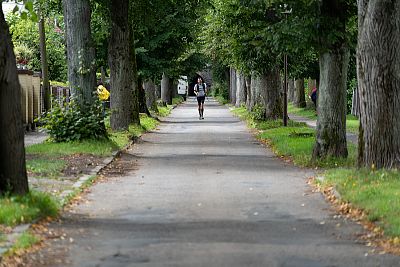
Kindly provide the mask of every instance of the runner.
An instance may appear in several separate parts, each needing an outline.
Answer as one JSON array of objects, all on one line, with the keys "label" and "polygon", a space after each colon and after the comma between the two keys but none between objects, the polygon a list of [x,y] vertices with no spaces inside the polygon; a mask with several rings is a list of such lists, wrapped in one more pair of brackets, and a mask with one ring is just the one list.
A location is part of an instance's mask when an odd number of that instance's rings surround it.
[{"label": "runner", "polygon": [[199,77],[197,81],[197,83],[194,88],[194,91],[197,97],[198,106],[199,116],[199,120],[204,119],[204,103],[207,92],[207,87],[205,83],[203,83],[203,81],[201,77]]}]

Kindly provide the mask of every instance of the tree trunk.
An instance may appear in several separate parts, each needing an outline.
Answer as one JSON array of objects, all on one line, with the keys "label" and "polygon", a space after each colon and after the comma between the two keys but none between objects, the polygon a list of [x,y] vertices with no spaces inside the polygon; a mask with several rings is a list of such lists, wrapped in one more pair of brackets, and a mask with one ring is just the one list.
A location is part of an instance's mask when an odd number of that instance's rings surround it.
[{"label": "tree trunk", "polygon": [[352,103],[351,114],[355,116],[360,117],[360,100],[358,87],[357,85],[353,88]]},{"label": "tree trunk", "polygon": [[231,80],[231,85],[230,98],[231,104],[235,105],[236,103],[236,98],[237,84],[236,73],[235,69],[231,68],[231,77],[230,82]]},{"label": "tree trunk", "polygon": [[248,111],[251,111],[251,100],[252,96],[251,91],[251,76],[246,76],[245,78],[246,94],[246,106]]},{"label": "tree trunk", "polygon": [[112,0],[110,7],[111,17],[111,34],[109,44],[109,64],[110,68],[111,102],[111,116],[110,120],[112,130],[127,130],[131,122],[131,107],[133,101],[132,90],[134,75],[131,64],[132,60],[130,48],[130,24],[128,19],[129,3],[128,1],[120,0]]},{"label": "tree trunk", "polygon": [[295,85],[294,102],[295,106],[300,108],[304,108],[306,107],[305,94],[304,79],[299,79],[295,80]]},{"label": "tree trunk", "polygon": [[242,104],[246,103],[246,95],[245,78],[242,72],[236,72],[236,84],[237,82],[236,89],[236,101],[235,105],[236,107],[240,107]]},{"label": "tree trunk", "polygon": [[63,0],[64,14],[64,18],[66,31],[65,35],[66,39],[68,62],[68,78],[72,95],[75,96],[82,109],[86,109],[88,107],[87,103],[93,103],[94,98],[92,96],[93,91],[96,89],[96,75],[95,52],[91,36],[90,21],[91,17],[90,2],[89,0]]},{"label": "tree trunk", "polygon": [[288,82],[288,102],[292,102],[293,104],[295,97],[294,97],[295,95],[295,84],[294,79],[289,79]]},{"label": "tree trunk", "polygon": [[171,105],[172,103],[171,85],[172,81],[168,76],[169,75],[163,74],[161,84],[161,91],[162,101],[163,103]]},{"label": "tree trunk", "polygon": [[360,103],[360,120],[361,134],[359,138],[359,145],[360,149],[359,158],[360,165],[369,167],[373,165],[378,168],[400,168],[400,117],[397,113],[400,109],[400,1],[378,1],[358,0],[359,33],[358,38],[357,67]]},{"label": "tree trunk", "polygon": [[276,120],[282,118],[283,114],[283,110],[282,99],[280,94],[281,90],[281,82],[279,72],[277,69],[268,72],[261,76],[261,93],[265,110],[265,115],[266,119]]},{"label": "tree trunk", "polygon": [[0,97],[0,129],[2,129],[0,136],[0,195],[9,192],[15,194],[25,194],[29,192],[25,161],[24,136],[24,130],[22,122],[21,97],[21,90],[17,74],[15,57],[8,26],[4,18],[2,6],[0,5]]},{"label": "tree trunk", "polygon": [[251,80],[251,85],[250,83],[251,89],[250,88],[251,93],[250,106],[250,110],[253,110],[254,106],[257,105],[263,105],[263,100],[261,94],[261,79],[260,75],[256,74],[257,73],[252,73]]},{"label": "tree trunk", "polygon": [[139,109],[140,113],[144,113],[148,115],[149,116],[151,116],[150,112],[147,106],[146,100],[146,96],[143,81],[142,83],[142,79],[139,78],[138,82],[139,88]]},{"label": "tree trunk", "polygon": [[[347,157],[348,153],[346,138],[346,112],[347,92],[346,88],[349,57],[349,52],[345,38],[346,34],[346,27],[347,15],[352,4],[341,0],[322,0],[320,7],[321,16],[322,20],[319,29],[321,46],[319,59],[320,73],[320,78],[318,90],[317,105],[317,111],[318,115],[317,124],[316,141],[313,151],[313,159],[329,157]],[[335,33],[337,37],[332,40],[331,33]]]},{"label": "tree trunk", "polygon": [[131,9],[133,8],[132,1],[129,1],[129,23],[130,29],[129,33],[130,45],[130,52],[131,66],[133,73],[133,78],[131,88],[131,92],[132,98],[130,114],[131,116],[131,123],[140,125],[139,102],[139,92],[140,94],[139,81],[138,70],[136,56],[135,40],[134,35],[134,27],[132,23],[132,14],[135,12]]},{"label": "tree trunk", "polygon": [[147,80],[144,84],[145,95],[146,99],[146,104],[149,110],[151,110],[155,112],[158,112],[158,109],[156,101],[156,86],[152,80]]},{"label": "tree trunk", "polygon": [[317,107],[318,116],[317,123],[316,143],[314,147],[313,158],[323,158],[328,156],[339,157],[347,157],[348,153],[347,149],[346,134],[346,90],[347,72],[349,60],[349,52],[347,48],[343,47],[334,51],[322,53],[320,57],[320,86],[318,90]]},{"label": "tree trunk", "polygon": [[106,71],[104,66],[102,66],[100,67],[101,75],[101,82],[105,84],[106,82]]},{"label": "tree trunk", "polygon": [[42,86],[44,94],[44,109],[48,112],[51,108],[51,96],[49,80],[48,61],[47,53],[46,44],[45,25],[43,16],[39,10],[40,20],[38,24],[39,28],[40,48],[41,66]]}]

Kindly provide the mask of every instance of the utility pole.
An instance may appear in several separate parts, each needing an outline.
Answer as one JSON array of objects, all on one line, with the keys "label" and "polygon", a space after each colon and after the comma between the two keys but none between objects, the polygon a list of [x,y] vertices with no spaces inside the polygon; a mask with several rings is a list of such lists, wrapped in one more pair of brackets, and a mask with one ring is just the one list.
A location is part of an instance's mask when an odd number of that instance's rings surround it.
[{"label": "utility pole", "polygon": [[[287,108],[288,104],[287,96],[288,88],[288,84],[287,80],[288,72],[287,67],[288,69],[288,59],[287,52],[285,52],[284,57],[284,83],[283,102],[283,125],[286,126],[287,126],[288,120]],[[290,14],[292,12],[291,8],[290,10],[286,10],[281,14],[285,14],[285,22],[287,22],[288,14]],[[286,3],[284,6],[285,10],[287,7]]]}]

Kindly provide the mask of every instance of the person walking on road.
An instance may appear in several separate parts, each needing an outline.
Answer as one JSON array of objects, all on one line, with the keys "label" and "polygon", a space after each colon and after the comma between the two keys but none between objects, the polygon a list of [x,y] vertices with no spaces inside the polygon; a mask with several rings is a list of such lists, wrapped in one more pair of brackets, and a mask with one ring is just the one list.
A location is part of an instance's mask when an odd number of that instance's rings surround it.
[{"label": "person walking on road", "polygon": [[204,105],[205,99],[207,92],[207,87],[205,83],[203,81],[201,77],[199,77],[197,81],[197,83],[194,88],[194,91],[197,97],[198,106],[199,116],[199,120],[204,119]]}]

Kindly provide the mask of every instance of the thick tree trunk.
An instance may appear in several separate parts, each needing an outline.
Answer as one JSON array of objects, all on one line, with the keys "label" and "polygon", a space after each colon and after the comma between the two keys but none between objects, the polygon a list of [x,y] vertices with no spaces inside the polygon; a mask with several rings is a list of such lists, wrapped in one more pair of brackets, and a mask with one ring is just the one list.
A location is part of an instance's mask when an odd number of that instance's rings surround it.
[{"label": "thick tree trunk", "polygon": [[266,119],[270,119],[274,120],[277,119],[282,118],[283,114],[283,108],[281,94],[280,95],[281,89],[281,82],[279,72],[278,70],[272,70],[261,76],[261,93],[265,110],[265,115]]},{"label": "thick tree trunk", "polygon": [[0,6],[0,98],[0,129],[2,129],[0,136],[0,195],[9,192],[17,194],[24,194],[29,191],[28,182],[25,164],[24,131],[22,121],[21,98],[21,90],[17,74],[15,57],[8,26],[5,21],[1,5]]},{"label": "thick tree trunk", "polygon": [[94,98],[92,96],[93,91],[96,89],[96,75],[95,52],[91,35],[90,23],[91,13],[89,0],[63,0],[65,26],[66,30],[66,38],[68,61],[68,78],[72,95],[74,95],[83,109],[88,107],[87,103],[93,103]]},{"label": "thick tree trunk", "polygon": [[110,74],[111,96],[111,116],[110,120],[112,130],[127,130],[131,122],[131,107],[133,101],[132,90],[134,75],[131,64],[132,60],[130,48],[130,24],[128,20],[129,2],[122,0],[112,0],[110,7],[111,15],[111,34],[109,44],[109,58]]},{"label": "thick tree trunk", "polygon": [[237,84],[236,73],[235,69],[231,68],[230,74],[231,77],[230,82],[231,80],[231,84],[230,89],[231,87],[230,96],[230,100],[231,104],[235,105],[236,103],[236,98]]},{"label": "thick tree trunk", "polygon": [[237,82],[236,89],[236,101],[235,105],[236,107],[240,107],[241,105],[246,103],[246,95],[245,78],[243,74],[243,73],[237,71],[236,74],[236,84]]},{"label": "thick tree trunk", "polygon": [[306,107],[305,94],[304,79],[296,79],[295,81],[295,85],[294,102],[295,106],[300,108],[304,108]]},{"label": "thick tree trunk", "polygon": [[156,86],[152,80],[147,80],[144,84],[145,95],[146,99],[146,104],[149,110],[151,110],[155,112],[159,112],[158,111],[156,100],[157,100],[156,95]]},{"label": "thick tree trunk", "polygon": [[44,94],[44,109],[48,112],[51,108],[51,96],[49,79],[48,62],[46,44],[45,25],[43,16],[40,13],[40,20],[38,24],[39,28],[40,49],[41,65],[42,86]]},{"label": "thick tree trunk", "polygon": [[360,102],[360,119],[361,133],[359,137],[359,145],[360,149],[359,158],[360,165],[369,167],[373,165],[378,168],[400,168],[400,116],[397,114],[400,110],[400,1],[378,1],[358,0],[359,33],[358,38],[357,66]]},{"label": "thick tree trunk", "polygon": [[289,79],[288,82],[288,102],[292,102],[293,104],[295,97],[294,97],[295,95],[295,84],[294,79]]},{"label": "thick tree trunk", "polygon": [[161,84],[161,95],[162,101],[163,103],[171,105],[172,103],[172,96],[171,87],[172,82],[170,78],[165,74],[163,74]]},{"label": "thick tree trunk", "polygon": [[328,156],[339,157],[347,157],[348,153],[347,149],[346,134],[346,90],[347,72],[349,60],[349,52],[347,48],[343,47],[334,51],[322,53],[320,57],[320,78],[321,78],[317,101],[317,109],[318,113],[317,126],[316,142],[313,153],[313,158],[323,158]]}]

